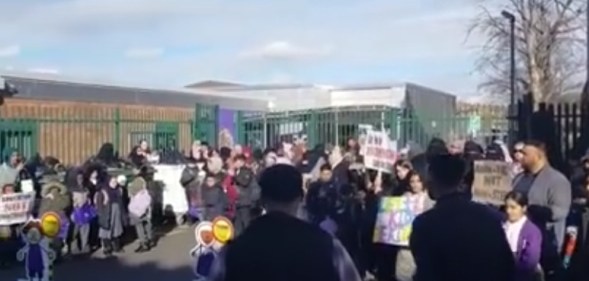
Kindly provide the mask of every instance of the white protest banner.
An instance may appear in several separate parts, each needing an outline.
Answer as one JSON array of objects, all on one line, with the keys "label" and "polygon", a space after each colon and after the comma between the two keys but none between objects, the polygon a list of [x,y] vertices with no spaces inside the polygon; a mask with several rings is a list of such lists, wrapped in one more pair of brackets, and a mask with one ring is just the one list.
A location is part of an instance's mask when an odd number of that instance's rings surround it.
[{"label": "white protest banner", "polygon": [[180,178],[185,167],[185,165],[168,165],[160,164],[152,166],[157,170],[154,176],[154,180],[161,182],[164,186],[163,191],[163,203],[164,211],[171,208],[176,215],[184,215],[188,210],[188,205],[186,197],[185,190],[180,183]]},{"label": "white protest banner", "polygon": [[30,179],[26,179],[28,180],[21,180],[20,183],[20,188],[23,193],[26,193],[35,192],[34,187],[33,181]]},{"label": "white protest banner", "polygon": [[502,205],[506,194],[512,190],[512,165],[509,163],[501,161],[494,161],[483,160],[479,161],[475,161],[474,166],[473,196],[473,200],[478,202],[498,205]]},{"label": "white protest banner", "polygon": [[27,193],[17,193],[1,195],[0,198],[0,225],[7,225],[18,224],[26,222],[29,218],[33,205],[35,197],[33,192]]},{"label": "white protest banner", "polygon": [[388,173],[392,173],[394,164],[397,159],[397,142],[391,140],[385,132],[373,131],[368,131],[364,145],[366,147],[364,157],[364,162],[365,168],[377,170]]}]

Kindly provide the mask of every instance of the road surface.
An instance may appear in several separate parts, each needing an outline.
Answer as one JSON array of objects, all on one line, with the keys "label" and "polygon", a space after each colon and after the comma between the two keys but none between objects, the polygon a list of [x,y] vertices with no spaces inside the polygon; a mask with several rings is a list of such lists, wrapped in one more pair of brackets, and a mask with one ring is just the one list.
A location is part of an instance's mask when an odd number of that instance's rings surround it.
[{"label": "road surface", "polygon": [[[155,249],[146,253],[133,253],[137,246],[136,242],[126,246],[125,253],[118,254],[112,258],[104,258],[100,251],[89,257],[83,258],[66,260],[55,267],[54,281],[135,281],[168,281],[192,281],[194,277],[190,264],[189,251],[195,245],[192,228],[181,227],[173,230],[163,236]],[[14,281],[20,278],[24,278],[24,266],[15,266],[10,269],[0,269],[0,281]]]}]

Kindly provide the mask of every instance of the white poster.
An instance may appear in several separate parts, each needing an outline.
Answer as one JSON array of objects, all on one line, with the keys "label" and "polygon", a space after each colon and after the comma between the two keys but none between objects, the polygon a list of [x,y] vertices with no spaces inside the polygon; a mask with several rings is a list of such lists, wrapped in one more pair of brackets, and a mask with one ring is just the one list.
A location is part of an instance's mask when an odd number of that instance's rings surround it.
[{"label": "white poster", "polygon": [[388,135],[384,132],[378,131],[368,131],[366,135],[364,157],[364,164],[367,169],[373,169],[388,173],[392,173],[394,164],[397,159],[397,142],[390,139]]},{"label": "white poster", "polygon": [[20,183],[21,192],[26,193],[28,193],[35,192],[34,187],[33,181],[30,179],[26,179],[28,180],[21,180]]},{"label": "white poster", "polygon": [[164,209],[171,207],[175,214],[185,214],[188,210],[188,206],[184,189],[180,183],[180,177],[186,165],[154,165],[156,172],[154,175],[154,180],[164,182],[163,195],[163,205]]},{"label": "white poster", "polygon": [[24,223],[28,220],[31,213],[35,197],[33,192],[26,193],[19,193],[0,195],[0,225],[8,225]]}]

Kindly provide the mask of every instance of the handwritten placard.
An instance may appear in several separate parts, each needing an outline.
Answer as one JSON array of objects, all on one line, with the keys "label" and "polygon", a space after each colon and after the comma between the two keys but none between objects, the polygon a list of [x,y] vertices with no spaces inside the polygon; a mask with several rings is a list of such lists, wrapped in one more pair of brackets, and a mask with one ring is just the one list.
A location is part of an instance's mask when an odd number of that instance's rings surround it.
[{"label": "handwritten placard", "polygon": [[510,163],[499,161],[491,161],[484,160],[480,161],[475,161],[474,166],[473,198],[477,202],[499,205],[502,205],[506,194],[512,190],[512,175],[513,170]]},{"label": "handwritten placard", "polygon": [[375,131],[368,131],[365,140],[364,161],[364,165],[366,168],[388,173],[392,173],[394,164],[397,159],[397,145],[396,141],[392,141],[385,132]]},{"label": "handwritten placard", "polygon": [[29,220],[29,216],[31,212],[34,200],[34,193],[15,193],[13,194],[6,194],[0,196],[0,225],[9,225],[23,223]]},{"label": "handwritten placard", "polygon": [[380,201],[378,213],[374,231],[373,242],[378,243],[382,243],[391,245],[408,246],[409,244],[409,237],[411,233],[413,221],[417,215],[423,212],[425,196],[399,196],[397,197],[383,197]]}]

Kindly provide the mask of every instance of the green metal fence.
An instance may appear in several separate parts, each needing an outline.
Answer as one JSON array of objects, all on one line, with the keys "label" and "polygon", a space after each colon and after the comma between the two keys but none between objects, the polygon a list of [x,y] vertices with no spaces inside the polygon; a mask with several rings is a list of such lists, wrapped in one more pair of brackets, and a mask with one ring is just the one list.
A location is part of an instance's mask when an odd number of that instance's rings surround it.
[{"label": "green metal fence", "polygon": [[455,116],[447,118],[432,117],[428,118],[423,115],[418,116],[402,109],[383,106],[365,106],[361,107],[345,107],[298,111],[254,114],[249,116],[243,115],[239,118],[239,142],[254,147],[262,147],[273,146],[282,141],[288,141],[298,138],[306,138],[308,143],[312,146],[323,143],[343,145],[347,139],[357,137],[364,128],[370,128],[387,132],[391,138],[397,140],[400,147],[411,141],[425,146],[434,136],[447,140],[471,138],[485,139],[502,132],[506,132],[507,122],[503,117],[493,117],[489,118],[470,116]]}]

